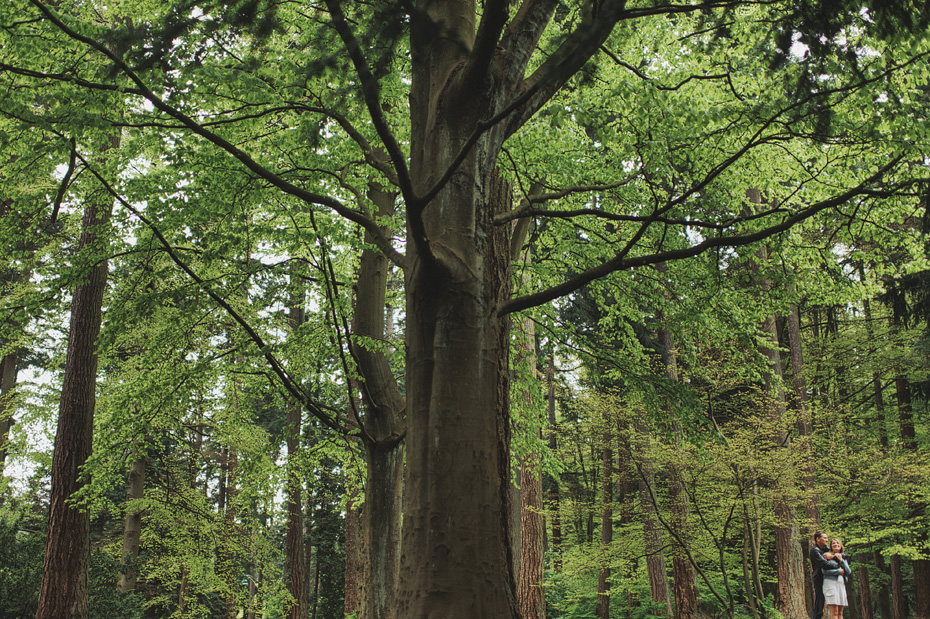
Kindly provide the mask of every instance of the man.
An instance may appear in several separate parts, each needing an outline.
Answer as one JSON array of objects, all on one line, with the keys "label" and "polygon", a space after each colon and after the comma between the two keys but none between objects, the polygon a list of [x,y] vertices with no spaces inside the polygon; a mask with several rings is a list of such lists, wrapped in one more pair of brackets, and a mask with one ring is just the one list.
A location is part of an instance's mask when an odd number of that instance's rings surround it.
[{"label": "man", "polygon": [[820,532],[816,532],[814,538],[814,545],[810,548],[809,557],[812,569],[812,580],[815,597],[813,615],[813,619],[822,619],[823,615],[825,600],[823,590],[823,584],[824,576],[822,571],[826,560],[823,555],[828,551],[828,537],[826,533]]}]

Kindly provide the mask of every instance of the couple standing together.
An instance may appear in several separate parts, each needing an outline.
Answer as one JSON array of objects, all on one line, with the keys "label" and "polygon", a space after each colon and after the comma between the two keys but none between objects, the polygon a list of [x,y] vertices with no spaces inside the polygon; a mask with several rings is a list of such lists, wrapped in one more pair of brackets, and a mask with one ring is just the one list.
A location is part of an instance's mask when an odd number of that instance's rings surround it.
[{"label": "couple standing together", "polygon": [[815,543],[810,550],[810,560],[812,568],[812,577],[815,596],[813,619],[823,619],[825,603],[827,608],[827,619],[842,619],[843,609],[848,603],[845,583],[849,579],[850,569],[842,544],[839,539],[834,538],[828,548],[828,537],[826,533],[818,532],[814,538]]}]

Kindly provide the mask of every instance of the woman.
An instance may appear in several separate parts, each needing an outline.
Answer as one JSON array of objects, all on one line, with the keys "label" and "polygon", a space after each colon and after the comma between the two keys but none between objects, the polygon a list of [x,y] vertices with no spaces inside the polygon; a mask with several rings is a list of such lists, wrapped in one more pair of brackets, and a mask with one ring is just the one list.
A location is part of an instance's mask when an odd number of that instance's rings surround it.
[{"label": "woman", "polygon": [[835,538],[831,542],[830,551],[824,554],[825,563],[822,570],[824,578],[823,583],[823,590],[827,612],[827,619],[843,619],[843,609],[848,603],[845,583],[849,576],[851,570],[843,552],[844,548],[840,540]]}]

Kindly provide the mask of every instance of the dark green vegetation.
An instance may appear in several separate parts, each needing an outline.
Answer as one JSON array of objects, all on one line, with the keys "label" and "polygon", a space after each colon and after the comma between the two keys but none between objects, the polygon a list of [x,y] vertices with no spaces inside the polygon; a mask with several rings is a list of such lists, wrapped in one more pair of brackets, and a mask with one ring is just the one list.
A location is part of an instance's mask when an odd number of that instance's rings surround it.
[{"label": "dark green vegetation", "polygon": [[323,2],[144,0],[105,3],[11,0],[0,5],[0,358],[0,446],[4,473],[0,514],[0,612],[16,617],[285,617],[446,618],[703,616],[800,619],[806,615],[806,540],[820,527],[843,537],[853,556],[851,619],[930,619],[928,418],[930,73],[926,7],[910,3],[509,1]]}]

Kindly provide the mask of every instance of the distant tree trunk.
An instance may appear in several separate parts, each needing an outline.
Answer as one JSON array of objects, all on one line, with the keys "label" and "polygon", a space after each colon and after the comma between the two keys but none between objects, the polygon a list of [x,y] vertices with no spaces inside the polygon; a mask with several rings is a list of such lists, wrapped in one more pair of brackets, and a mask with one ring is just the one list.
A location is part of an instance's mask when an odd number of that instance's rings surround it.
[{"label": "distant tree trunk", "polygon": [[603,442],[601,462],[601,527],[597,597],[598,601],[597,615],[598,619],[610,619],[610,577],[611,573],[609,557],[609,551],[613,538],[613,498],[612,494],[613,482],[613,468],[612,432],[605,430],[602,438]]},{"label": "distant tree trunk", "polygon": [[745,518],[743,521],[743,543],[741,559],[742,567],[744,591],[747,599],[751,617],[754,619],[758,619],[760,615],[756,601],[756,593],[752,576],[753,572],[750,567],[750,557],[751,531],[749,522]]},{"label": "distant tree trunk", "polygon": [[803,536],[810,539],[815,531],[820,529],[820,517],[816,491],[816,474],[810,442],[812,435],[812,422],[803,359],[803,353],[800,332],[800,316],[798,306],[792,303],[787,316],[787,325],[792,375],[793,394],[798,411],[797,427],[800,439],[801,458],[804,464],[805,511],[807,521]]},{"label": "distant tree trunk", "polygon": [[[895,387],[898,404],[900,432],[903,445],[905,449],[913,453],[917,452],[916,432],[913,417],[913,407],[909,379],[896,367]],[[912,563],[914,586],[914,619],[930,619],[930,560],[922,559],[914,559]],[[923,521],[927,505],[917,500],[909,499],[907,506],[911,519],[917,522]],[[914,544],[920,546],[925,541],[926,535],[918,531]]]},{"label": "distant tree trunk", "polygon": [[858,554],[856,560],[859,565],[857,570],[858,576],[858,585],[861,614],[861,619],[874,619],[868,561],[869,557],[867,553],[863,552]]},{"label": "distant tree trunk", "polygon": [[[893,619],[893,615],[890,591],[890,586],[881,586],[878,591],[877,599],[877,604],[878,614],[880,619]],[[872,553],[874,563],[879,574],[885,575],[888,574],[884,557],[879,550],[875,549]]]},{"label": "distant tree trunk", "polygon": [[539,458],[537,454],[527,459],[521,466],[521,521],[520,568],[517,595],[523,619],[545,619],[545,600],[543,584],[544,577],[543,568],[542,544],[543,540],[542,496]]},{"label": "distant tree trunk", "polygon": [[[695,619],[697,612],[697,593],[694,570],[689,559],[687,545],[690,541],[690,505],[684,482],[684,468],[681,461],[681,446],[684,440],[681,424],[674,406],[667,401],[663,407],[671,428],[676,448],[668,467],[669,498],[671,509],[671,526],[675,534],[672,541],[673,555],[673,574],[674,610],[676,619]],[[676,384],[679,380],[678,369],[674,342],[668,327],[664,325],[659,329],[658,338],[663,348],[663,360],[669,380]],[[661,322],[665,322],[664,312],[656,312]],[[667,271],[663,262],[658,269],[661,273]]]},{"label": "distant tree trunk", "polygon": [[[361,565],[363,569],[359,590],[359,616],[368,619],[389,619],[395,616],[400,568],[401,503],[405,454],[405,401],[392,372],[384,345],[393,320],[386,312],[386,293],[391,265],[384,254],[368,245],[361,255],[358,272],[353,326],[352,351],[361,374],[362,410],[358,412],[367,468],[365,487],[365,502],[361,509],[361,537],[357,545],[363,554]],[[375,183],[369,183],[368,196],[381,217],[389,217],[394,213],[396,194]],[[381,230],[389,237],[392,231],[386,227]],[[386,159],[386,155],[377,151],[374,156]],[[366,242],[373,243],[371,235],[366,233]],[[367,340],[379,343],[373,346]]]},{"label": "distant tree trunk", "polygon": [[[562,570],[562,534],[560,504],[560,481],[557,473],[549,478],[550,489],[548,493],[550,518],[552,531],[552,560],[553,570],[558,573]],[[556,431],[555,398],[555,366],[554,355],[550,354],[549,363],[547,370],[548,396],[547,400],[549,427],[548,432],[548,447],[554,454],[558,446]]]},{"label": "distant tree trunk", "polygon": [[[781,476],[777,483],[785,485],[776,489],[774,500],[775,526],[775,539],[777,582],[775,599],[777,608],[786,619],[806,619],[807,615],[805,600],[805,580],[801,547],[797,541],[800,536],[792,505],[787,498],[794,480],[789,476]],[[769,413],[778,429],[771,439],[777,449],[790,449],[787,430],[782,427],[786,412],[786,402],[782,379],[783,373],[775,315],[767,315],[761,329],[769,342],[762,346],[762,352],[768,360],[767,369],[764,375],[765,397],[769,403]],[[751,189],[746,192],[751,203],[760,204],[762,200],[759,190]],[[771,287],[771,283],[764,277],[756,275],[756,284],[766,293]],[[767,250],[762,246],[755,255],[763,265],[768,259]]]},{"label": "distant tree trunk", "polygon": [[[139,557],[142,517],[142,510],[135,508],[129,508],[124,519],[124,530],[122,552],[122,562],[123,568],[119,576],[118,585],[121,592],[134,591],[138,572],[135,563]],[[143,498],[147,461],[144,442],[142,446],[137,446],[134,450],[134,458],[127,479],[126,503]]]},{"label": "distant tree trunk", "polygon": [[[524,456],[520,464],[520,485],[519,560],[517,569],[517,599],[522,619],[545,619],[543,547],[544,537],[541,459],[539,452],[533,452]],[[537,368],[535,322],[529,317],[524,317],[518,324],[516,338],[517,358],[514,365],[522,368],[526,381],[537,382]],[[532,262],[532,254],[525,246],[529,224],[529,219],[521,219],[514,223],[510,241],[510,258],[515,262],[519,260],[525,267]],[[516,384],[516,390],[526,409],[533,412],[527,421],[537,438],[541,437],[541,419],[535,414],[538,409],[533,390],[529,384]],[[529,191],[534,192],[539,191],[539,186],[534,184]],[[529,276],[523,271],[523,282],[528,283]],[[502,211],[506,205],[499,205]]]},{"label": "distant tree trunk", "polygon": [[295,463],[300,446],[301,407],[295,404],[288,411],[288,430],[286,442],[288,451],[287,470],[287,526],[285,546],[286,566],[288,577],[288,590],[295,602],[288,611],[287,619],[305,619],[307,614],[309,578],[304,553],[304,530],[302,496],[302,484],[299,474],[300,467]]},{"label": "distant tree trunk", "polygon": [[[637,490],[631,474],[631,460],[629,451],[626,445],[619,445],[616,466],[618,473],[618,493],[620,497],[620,520],[623,525],[631,525],[634,520],[634,507]],[[633,610],[637,605],[635,594],[632,589],[628,589],[625,602],[625,616],[629,619],[632,615]],[[634,553],[624,565],[624,576],[628,577],[638,571],[638,558]]]},{"label": "distant tree trunk", "polygon": [[224,524],[224,536],[217,548],[217,571],[225,581],[227,589],[225,598],[226,616],[230,619],[235,619],[238,612],[238,592],[240,585],[241,570],[236,566],[235,548],[237,507],[235,498],[237,494],[236,481],[238,466],[237,450],[234,446],[223,449],[219,492],[220,496],[220,507],[222,511]]},{"label": "distant tree trunk", "polygon": [[7,444],[13,423],[13,394],[16,383],[16,367],[18,359],[18,351],[14,350],[2,357],[0,361],[0,478],[4,473],[8,449]]},{"label": "distant tree trunk", "polygon": [[[296,402],[288,409],[286,442],[287,452],[286,470],[287,478],[286,488],[287,496],[287,526],[285,544],[285,568],[288,575],[288,590],[294,600],[294,604],[288,609],[287,619],[307,619],[309,579],[304,552],[304,524],[303,517],[301,468],[297,462],[300,445],[302,414],[302,406]],[[305,321],[304,296],[295,278],[291,277],[291,291],[288,315],[288,328],[295,334]]]},{"label": "distant tree trunk", "polygon": [[[89,517],[85,509],[69,504],[71,497],[83,487],[82,469],[92,450],[92,444],[97,366],[96,341],[101,327],[102,307],[108,273],[108,264],[105,251],[104,228],[109,220],[113,201],[101,188],[97,194],[90,197],[85,207],[78,250],[79,258],[93,265],[75,287],[72,302],[68,345],[52,464],[50,506],[37,619],[86,619],[88,610]],[[118,139],[113,139],[104,150],[118,147]]]},{"label": "distant tree trunk", "polygon": [[893,619],[906,619],[907,615],[906,603],[903,590],[903,582],[901,570],[901,560],[900,555],[891,555],[890,560],[891,583],[892,615]]},{"label": "distant tree trunk", "polygon": [[640,453],[638,467],[640,474],[639,485],[647,568],[652,602],[663,605],[665,614],[671,616],[672,612],[661,530],[657,520],[657,498],[654,491],[656,481],[652,460],[648,453],[651,432],[644,422],[638,421],[636,431],[643,444]]},{"label": "distant tree trunk", "polygon": [[[360,562],[363,551],[359,546],[361,537],[360,524],[360,511],[353,503],[346,507],[345,528],[345,551],[346,555],[345,576],[345,589],[344,612],[348,616],[359,612],[360,608],[359,588],[361,587],[360,579],[363,568]],[[357,500],[355,494],[349,497],[350,502]]]}]

